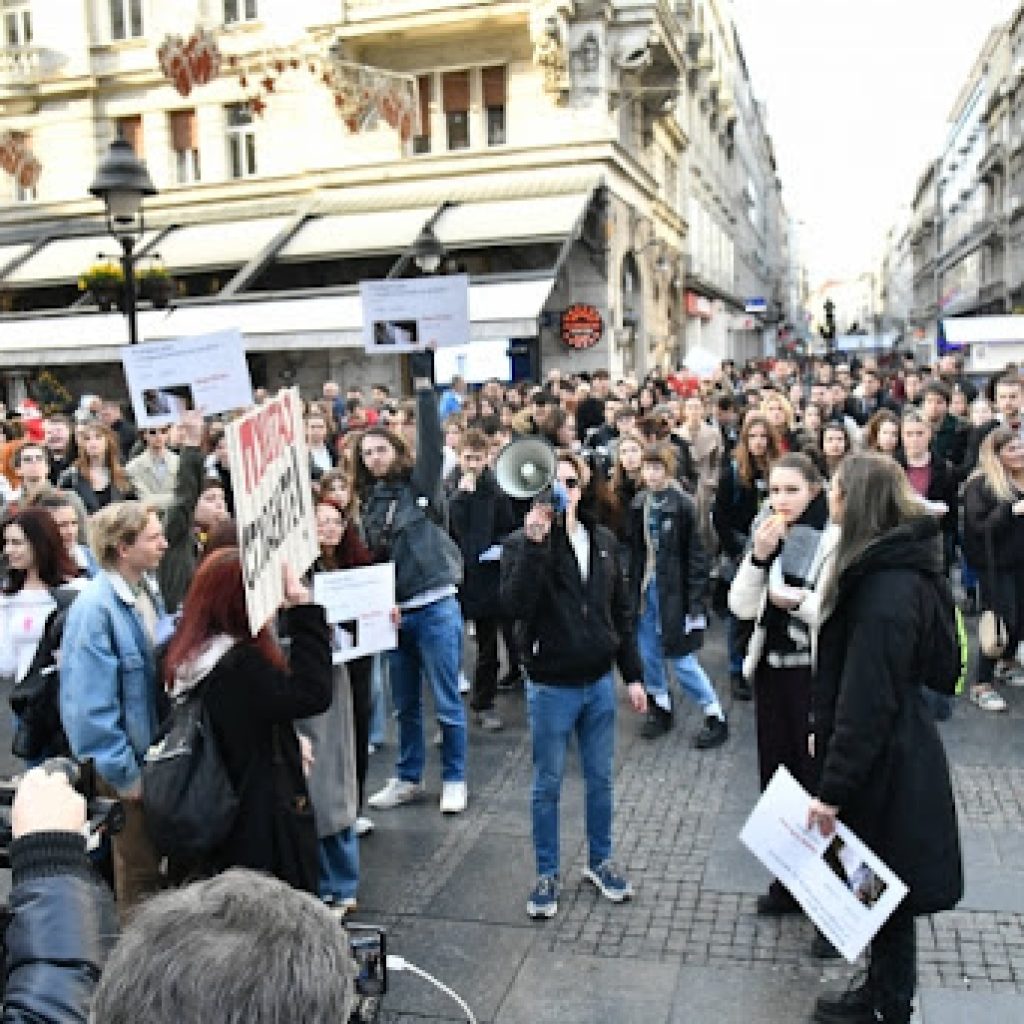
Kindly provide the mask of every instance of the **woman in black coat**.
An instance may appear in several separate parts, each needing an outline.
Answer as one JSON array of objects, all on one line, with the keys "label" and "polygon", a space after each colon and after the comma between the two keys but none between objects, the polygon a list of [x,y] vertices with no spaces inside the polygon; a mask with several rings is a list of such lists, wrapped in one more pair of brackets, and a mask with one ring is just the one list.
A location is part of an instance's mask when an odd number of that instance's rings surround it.
[{"label": "woman in black coat", "polygon": [[286,566],[283,628],[291,638],[289,664],[266,627],[253,638],[249,631],[240,558],[237,548],[226,548],[210,554],[198,570],[183,605],[183,615],[165,658],[165,679],[174,697],[200,686],[224,766],[239,798],[239,815],[225,843],[201,865],[188,865],[189,872],[214,873],[236,866],[265,871],[302,890],[316,894],[318,878],[317,834],[303,770],[299,743],[293,722],[327,711],[332,699],[332,664],[329,632],[322,607],[310,603],[309,593]]},{"label": "woman in black coat", "polygon": [[868,975],[863,985],[838,996],[819,999],[816,1020],[834,1020],[843,1008],[864,1007],[864,1018],[888,1024],[907,1024],[916,983],[915,916],[952,909],[963,895],[963,875],[959,836],[948,763],[935,724],[920,693],[920,665],[934,661],[934,588],[944,580],[938,522],[919,508],[896,461],[873,452],[849,455],[831,484],[831,517],[843,527],[833,574],[823,593],[814,698],[815,753],[818,771],[817,798],[811,801],[808,825],[830,836],[838,815],[908,885],[909,893],[872,941]]}]

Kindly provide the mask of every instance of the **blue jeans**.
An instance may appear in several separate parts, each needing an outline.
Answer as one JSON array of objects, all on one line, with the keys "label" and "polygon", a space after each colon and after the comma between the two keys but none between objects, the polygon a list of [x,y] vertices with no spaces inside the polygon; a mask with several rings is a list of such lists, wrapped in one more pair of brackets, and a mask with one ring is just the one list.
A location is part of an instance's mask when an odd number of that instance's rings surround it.
[{"label": "blue jeans", "polygon": [[387,681],[388,663],[384,654],[375,654],[372,659],[371,678],[371,714],[369,730],[369,742],[375,746],[381,746],[385,741],[389,698]]},{"label": "blue jeans", "polygon": [[426,677],[432,689],[437,717],[442,731],[442,778],[444,782],[465,781],[467,723],[465,710],[459,691],[459,674],[462,656],[463,622],[459,605],[454,597],[448,597],[422,608],[403,612],[398,647],[388,654],[391,689],[399,728],[399,746],[396,774],[402,781],[421,782],[425,761],[425,745],[422,715],[422,678]]},{"label": "blue jeans", "polygon": [[529,680],[527,684],[527,705],[533,749],[532,826],[538,876],[555,876],[559,875],[559,801],[567,748],[571,734],[576,733],[585,785],[586,828],[589,852],[589,866],[595,867],[610,858],[613,797],[613,769],[616,705],[613,675],[608,673],[592,684],[581,686],[555,686]]},{"label": "blue jeans", "polygon": [[337,833],[319,839],[319,893],[322,898],[330,897],[336,900],[356,898],[359,876],[359,857],[358,840],[354,828],[350,827]]},{"label": "blue jeans", "polygon": [[[666,658],[662,648],[658,600],[656,585],[652,579],[645,592],[644,609],[639,619],[637,633],[638,646],[642,664],[645,690],[651,696],[666,696],[669,692],[664,665]],[[699,663],[695,654],[670,658],[679,686],[696,701],[701,708],[706,708],[717,701],[717,695],[705,671]]]}]

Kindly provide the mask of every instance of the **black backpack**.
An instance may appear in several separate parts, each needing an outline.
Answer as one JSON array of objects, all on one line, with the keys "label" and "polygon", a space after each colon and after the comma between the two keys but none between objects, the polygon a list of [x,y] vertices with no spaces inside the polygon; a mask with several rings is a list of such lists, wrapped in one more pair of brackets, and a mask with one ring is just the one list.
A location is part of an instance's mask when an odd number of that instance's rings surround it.
[{"label": "black backpack", "polygon": [[966,679],[968,659],[968,640],[962,613],[955,603],[948,579],[935,573],[923,576],[929,585],[924,588],[924,630],[921,645],[919,668],[921,684],[938,693],[950,697],[961,693]]},{"label": "black backpack", "polygon": [[142,772],[142,803],[145,822],[155,849],[162,855],[184,859],[198,858],[216,849],[225,841],[235,822],[239,808],[238,796],[223,764],[203,697],[206,683],[202,683],[174,701],[160,739],[146,754]]}]

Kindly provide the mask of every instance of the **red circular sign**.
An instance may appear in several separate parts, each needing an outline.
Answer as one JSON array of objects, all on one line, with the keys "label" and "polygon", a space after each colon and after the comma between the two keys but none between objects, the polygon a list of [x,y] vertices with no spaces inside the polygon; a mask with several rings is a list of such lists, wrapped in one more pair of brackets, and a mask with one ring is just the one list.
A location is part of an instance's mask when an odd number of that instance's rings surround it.
[{"label": "red circular sign", "polygon": [[562,314],[561,335],[563,343],[572,349],[583,350],[594,347],[601,339],[603,332],[603,321],[599,310],[592,305],[574,304],[566,309]]}]

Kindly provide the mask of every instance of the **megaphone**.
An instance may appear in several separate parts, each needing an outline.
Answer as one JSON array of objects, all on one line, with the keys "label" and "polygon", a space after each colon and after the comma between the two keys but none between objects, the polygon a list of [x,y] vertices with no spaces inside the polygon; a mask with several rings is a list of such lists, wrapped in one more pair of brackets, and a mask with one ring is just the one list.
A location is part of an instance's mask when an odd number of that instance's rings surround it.
[{"label": "megaphone", "polygon": [[532,499],[551,486],[556,476],[557,458],[554,448],[545,440],[532,436],[511,441],[500,452],[495,463],[495,477],[500,488],[512,498],[522,500]]}]

